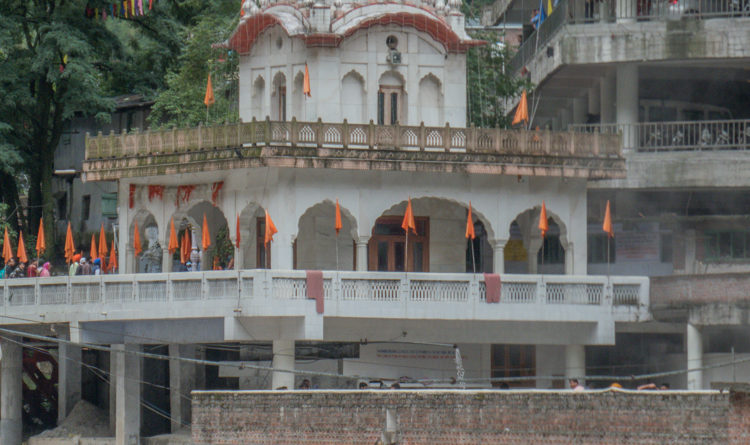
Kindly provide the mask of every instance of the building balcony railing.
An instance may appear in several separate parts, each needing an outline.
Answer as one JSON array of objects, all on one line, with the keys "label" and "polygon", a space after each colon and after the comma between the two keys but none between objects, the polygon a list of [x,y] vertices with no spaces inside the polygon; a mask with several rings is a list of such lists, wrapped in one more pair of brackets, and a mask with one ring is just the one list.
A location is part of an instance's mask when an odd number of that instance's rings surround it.
[{"label": "building balcony railing", "polygon": [[547,44],[565,24],[588,25],[586,24],[614,23],[618,21],[654,21],[677,20],[684,18],[697,19],[744,17],[750,17],[750,0],[601,0],[597,1],[577,0],[561,0],[550,15],[542,23],[522,44],[510,64],[511,72],[517,72],[529,62],[538,49],[545,49]]},{"label": "building balcony railing", "polygon": [[[548,307],[632,308],[637,311],[648,307],[648,277],[544,275],[503,275],[499,304],[487,304],[484,276],[480,274],[349,272],[324,271],[323,278],[325,316],[353,316],[378,318],[378,314],[368,313],[375,306],[394,317],[421,318],[482,318],[493,312],[488,307],[524,306],[530,308],[529,316],[534,317],[535,308]],[[282,307],[284,311],[307,300],[306,271],[262,270],[242,270],[159,274],[133,274],[16,279],[2,281],[3,305],[6,314],[31,312],[46,312],[46,322],[55,320],[56,307],[62,313],[76,313],[78,318],[89,316],[101,320],[100,310],[107,307],[118,308],[125,314],[134,313],[142,318],[150,304],[166,304],[172,317],[183,304],[204,302],[206,309],[220,307],[222,301],[232,307],[242,307],[249,313],[266,316],[283,315],[263,312]],[[158,318],[158,310],[149,315]]]},{"label": "building balcony railing", "polygon": [[677,151],[706,151],[729,150],[750,150],[750,120],[716,120],[714,121],[685,121],[641,123],[625,125],[615,124],[592,124],[570,125],[569,130],[576,132],[590,133],[621,134],[623,138],[623,149],[627,151],[648,152]]},{"label": "building balcony railing", "polygon": [[[452,166],[477,164],[497,167],[481,169],[487,174],[540,174],[555,175],[572,175],[595,178],[624,175],[619,134],[510,130],[491,128],[467,128],[389,125],[338,123],[293,121],[256,121],[215,126],[103,135],[87,136],[85,160],[83,169],[87,180],[111,180],[123,177],[146,176],[190,172],[209,163],[217,164],[213,169],[255,166],[318,167],[321,159],[328,159],[325,168],[372,169],[372,162],[379,162],[382,169],[388,163],[405,161],[434,170],[436,161]],[[290,165],[289,157],[299,161]]]}]

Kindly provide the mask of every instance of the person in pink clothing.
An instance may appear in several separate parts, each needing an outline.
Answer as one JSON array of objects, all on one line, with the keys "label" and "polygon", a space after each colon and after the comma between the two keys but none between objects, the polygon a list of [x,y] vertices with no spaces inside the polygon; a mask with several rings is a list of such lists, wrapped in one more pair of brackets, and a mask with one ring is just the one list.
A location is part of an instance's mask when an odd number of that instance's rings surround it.
[{"label": "person in pink clothing", "polygon": [[50,277],[50,268],[51,266],[49,262],[45,262],[40,271],[39,272],[39,277]]}]

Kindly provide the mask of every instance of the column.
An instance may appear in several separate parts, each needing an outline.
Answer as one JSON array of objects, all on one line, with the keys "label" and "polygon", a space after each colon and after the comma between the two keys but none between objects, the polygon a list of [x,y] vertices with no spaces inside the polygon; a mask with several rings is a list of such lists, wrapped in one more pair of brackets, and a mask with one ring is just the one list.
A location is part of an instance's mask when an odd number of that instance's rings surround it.
[{"label": "column", "polygon": [[17,337],[9,337],[9,340],[0,339],[0,346],[2,350],[2,359],[0,359],[0,443],[4,445],[20,445],[22,438],[22,348]]},{"label": "column", "polygon": [[81,367],[82,357],[81,348],[74,345],[63,343],[59,343],[58,372],[58,424],[60,424],[70,413],[75,405],[81,398],[81,380],[82,372]]},{"label": "column", "polygon": [[368,236],[360,236],[356,242],[356,253],[357,271],[368,271],[368,254],[367,250],[368,246],[369,238]]},{"label": "column", "polygon": [[573,242],[568,242],[566,246],[564,246],[565,254],[565,274],[570,275],[574,275],[574,247]]},{"label": "column", "polygon": [[125,257],[123,262],[120,258],[119,269],[119,273],[137,273],[136,260],[135,262],[134,249],[131,247],[127,247]]},{"label": "column", "polygon": [[587,104],[585,97],[577,97],[572,100],[572,124],[585,124],[587,119],[587,112],[586,108]]},{"label": "column", "polygon": [[294,389],[294,374],[287,372],[279,372],[276,370],[294,370],[295,366],[295,340],[274,340],[272,348],[273,352],[273,360],[272,365],[274,369],[272,376],[272,389],[283,387],[290,389]]},{"label": "column", "polygon": [[191,421],[191,404],[190,393],[195,387],[196,364],[179,360],[179,358],[195,358],[195,345],[187,345],[169,344],[169,350],[170,360],[169,364],[170,382],[170,406],[171,430],[173,433],[184,427],[182,425],[189,425]]},{"label": "column", "polygon": [[173,262],[172,259],[172,255],[170,254],[168,249],[164,248],[162,250],[162,272],[166,273],[171,272],[172,272],[172,266]]},{"label": "column", "polygon": [[615,99],[615,72],[609,72],[603,76],[600,83],[600,121],[602,124],[615,123],[614,105]]},{"label": "column", "polygon": [[585,345],[565,345],[565,374],[566,378],[577,378],[580,384],[584,385],[585,383],[582,378],[586,374],[585,365]]},{"label": "column", "polygon": [[560,126],[559,130],[564,132],[568,130],[568,126],[571,120],[571,113],[569,109],[567,104],[566,106],[559,109],[559,114]]},{"label": "column", "polygon": [[692,390],[703,389],[703,373],[702,369],[703,363],[703,354],[702,333],[698,327],[688,322],[686,335],[687,339],[687,369],[697,369],[687,373],[687,389]]},{"label": "column", "polygon": [[270,242],[271,258],[271,269],[292,270],[293,268],[293,251],[294,237],[287,237],[277,233],[274,238],[274,241]]},{"label": "column", "polygon": [[587,113],[595,115],[600,115],[600,101],[601,87],[598,83],[592,87],[588,89],[587,100]]},{"label": "column", "polygon": [[634,124],[638,123],[638,66],[633,63],[617,65],[616,76],[616,121],[618,125],[623,131],[623,147],[625,150],[634,148],[636,140]]},{"label": "column", "polygon": [[493,272],[499,274],[505,273],[504,266],[504,248],[508,241],[507,239],[497,239],[495,240],[491,240],[491,243],[493,251]]},{"label": "column", "polygon": [[615,0],[616,12],[616,19],[617,23],[634,23],[636,19],[636,0]]},{"label": "column", "polygon": [[112,346],[112,352],[116,365],[113,370],[116,389],[115,416],[115,445],[138,445],[140,441],[141,405],[141,382],[142,378],[141,358],[131,353],[140,351],[140,346],[132,344],[117,344]]}]

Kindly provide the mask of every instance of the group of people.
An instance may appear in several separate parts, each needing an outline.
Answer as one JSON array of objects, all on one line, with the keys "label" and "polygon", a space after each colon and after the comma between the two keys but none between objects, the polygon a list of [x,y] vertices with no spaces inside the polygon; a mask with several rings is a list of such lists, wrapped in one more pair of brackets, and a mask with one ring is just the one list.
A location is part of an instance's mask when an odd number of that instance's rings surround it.
[{"label": "group of people", "polygon": [[68,270],[70,276],[85,275],[102,275],[101,259],[99,257],[92,260],[88,259],[81,254],[75,254]]},{"label": "group of people", "polygon": [[51,265],[48,261],[43,263],[41,260],[33,260],[29,262],[28,267],[26,262],[19,261],[15,258],[10,258],[3,268],[0,272],[0,279],[26,278],[41,277],[49,277]]}]

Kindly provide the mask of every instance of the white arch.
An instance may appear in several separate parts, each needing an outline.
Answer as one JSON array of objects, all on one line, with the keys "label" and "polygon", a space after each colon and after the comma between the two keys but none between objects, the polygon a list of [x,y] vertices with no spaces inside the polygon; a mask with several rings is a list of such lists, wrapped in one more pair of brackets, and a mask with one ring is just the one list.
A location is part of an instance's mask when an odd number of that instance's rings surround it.
[{"label": "white arch", "polygon": [[351,70],[341,78],[341,107],[342,117],[351,123],[363,124],[367,121],[366,116],[367,98],[364,78],[360,73],[355,70]]},{"label": "white arch", "polygon": [[418,106],[419,120],[427,126],[440,126],[444,124],[443,119],[443,101],[442,84],[438,77],[430,72],[419,80],[419,89]]}]

